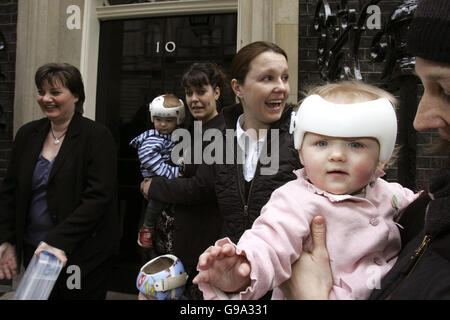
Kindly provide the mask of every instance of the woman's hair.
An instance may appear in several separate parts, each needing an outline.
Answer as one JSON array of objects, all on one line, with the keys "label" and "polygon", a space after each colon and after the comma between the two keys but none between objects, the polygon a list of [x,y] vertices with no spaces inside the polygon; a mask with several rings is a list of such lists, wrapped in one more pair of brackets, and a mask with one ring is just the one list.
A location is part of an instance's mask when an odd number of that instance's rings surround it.
[{"label": "woman's hair", "polygon": [[84,86],[81,74],[79,70],[74,66],[67,63],[49,63],[42,66],[36,71],[35,78],[36,88],[41,89],[43,84],[46,82],[51,86],[60,85],[70,90],[71,93],[78,98],[78,100],[75,105],[75,111],[83,115],[83,106],[85,99],[85,95]]},{"label": "woman's hair", "polygon": [[[223,105],[224,98],[226,95],[228,88],[228,84],[227,77],[222,67],[217,64],[210,62],[199,62],[191,65],[184,73],[181,79],[181,84],[183,88],[193,87],[196,88],[200,88],[205,85],[211,85],[214,91],[218,86],[220,90],[220,95],[217,101],[217,111],[219,111]],[[191,121],[188,113],[188,117],[186,117],[187,122]]]},{"label": "woman's hair", "polygon": [[222,68],[218,65],[214,63],[210,62],[199,62],[191,65],[185,72],[182,77],[181,84],[185,89],[191,86],[196,88],[200,88],[205,85],[211,85],[214,91],[215,87],[220,87],[221,97],[228,87],[227,77],[225,73]]},{"label": "woman's hair", "polygon": [[257,41],[249,44],[240,49],[237,53],[232,60],[232,71],[231,75],[232,79],[236,79],[238,83],[243,84],[248,73],[249,72],[250,64],[257,56],[265,52],[274,52],[282,55],[288,60],[286,52],[277,45],[273,43],[269,42],[261,41]]},{"label": "woman's hair", "polygon": [[373,85],[367,84],[360,81],[354,80],[347,80],[334,83],[327,84],[313,88],[304,93],[305,97],[312,95],[318,95],[325,99],[334,97],[338,96],[348,98],[352,104],[351,100],[352,101],[367,101],[374,100],[382,98],[386,98],[391,104],[395,109],[397,105],[397,99],[393,95],[388,92]]}]

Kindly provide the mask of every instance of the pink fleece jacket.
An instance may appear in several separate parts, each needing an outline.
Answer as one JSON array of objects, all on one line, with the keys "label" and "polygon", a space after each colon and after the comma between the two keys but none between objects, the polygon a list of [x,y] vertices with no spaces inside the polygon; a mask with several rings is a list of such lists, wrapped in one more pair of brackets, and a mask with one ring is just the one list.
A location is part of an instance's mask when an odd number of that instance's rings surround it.
[{"label": "pink fleece jacket", "polygon": [[[365,189],[365,197],[331,194],[321,190],[313,185],[306,179],[304,169],[294,171],[298,178],[286,184],[273,192],[269,201],[263,208],[260,215],[251,228],[243,234],[237,245],[238,253],[246,256],[251,265],[251,284],[246,290],[231,298],[248,300],[261,298],[268,290],[274,289],[272,299],[284,299],[282,292],[277,287],[291,277],[291,266],[299,257],[303,250],[311,251],[310,223],[313,217],[320,214],[325,217],[327,228],[326,240],[333,277],[333,285],[329,299],[367,299],[373,289],[379,287],[381,279],[393,266],[400,249],[400,235],[396,222],[405,208],[420,195],[396,183],[389,183],[377,176]],[[203,283],[199,286],[203,293],[205,299],[215,299],[227,297],[217,289]],[[228,238],[220,239],[216,244],[232,243]]]}]

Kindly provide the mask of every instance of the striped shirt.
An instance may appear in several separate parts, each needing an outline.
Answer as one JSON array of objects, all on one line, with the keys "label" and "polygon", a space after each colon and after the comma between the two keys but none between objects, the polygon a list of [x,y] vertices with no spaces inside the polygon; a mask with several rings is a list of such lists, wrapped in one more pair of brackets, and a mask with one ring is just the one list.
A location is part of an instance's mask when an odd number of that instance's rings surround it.
[{"label": "striped shirt", "polygon": [[172,164],[171,159],[171,152],[175,144],[171,139],[171,135],[161,134],[156,130],[152,129],[145,132],[131,140],[130,145],[138,150],[138,156],[141,164],[140,169],[144,178],[156,176],[162,176],[170,179],[179,177],[179,167]]}]

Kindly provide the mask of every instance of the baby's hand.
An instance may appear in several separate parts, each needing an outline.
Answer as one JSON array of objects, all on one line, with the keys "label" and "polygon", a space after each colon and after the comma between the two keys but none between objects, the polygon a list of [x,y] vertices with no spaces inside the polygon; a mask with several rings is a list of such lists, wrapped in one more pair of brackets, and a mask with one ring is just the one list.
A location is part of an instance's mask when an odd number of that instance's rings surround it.
[{"label": "baby's hand", "polygon": [[199,258],[198,267],[200,271],[198,275],[193,280],[194,285],[203,282],[207,283],[225,292],[238,292],[243,290],[250,285],[250,274],[251,268],[249,263],[245,257],[237,254],[234,246],[230,244],[226,244],[222,246],[213,246],[207,249]]}]

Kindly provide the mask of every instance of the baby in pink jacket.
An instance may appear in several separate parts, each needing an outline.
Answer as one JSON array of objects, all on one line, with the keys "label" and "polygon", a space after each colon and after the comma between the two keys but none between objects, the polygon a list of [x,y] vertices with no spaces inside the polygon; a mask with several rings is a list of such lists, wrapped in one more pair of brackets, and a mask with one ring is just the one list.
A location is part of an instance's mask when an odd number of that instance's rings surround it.
[{"label": "baby in pink jacket", "polygon": [[198,267],[199,273],[193,282],[199,285],[206,299],[258,299],[273,289],[272,299],[284,299],[283,295],[278,286],[291,277],[291,266],[299,257],[303,250],[311,251],[310,224],[315,215],[323,215],[327,222],[327,233],[326,237],[334,283],[330,295],[330,299],[366,299],[374,288],[379,288],[381,279],[395,263],[401,244],[397,222],[403,210],[420,195],[396,183],[390,183],[380,178],[384,174],[383,170],[394,150],[397,131],[397,120],[393,106],[395,99],[388,93],[376,87],[353,81],[346,81],[316,88],[301,104],[293,122],[294,143],[304,168],[296,171],[297,179],[275,190],[251,228],[244,233],[236,246],[227,237],[218,241],[200,256]]}]

